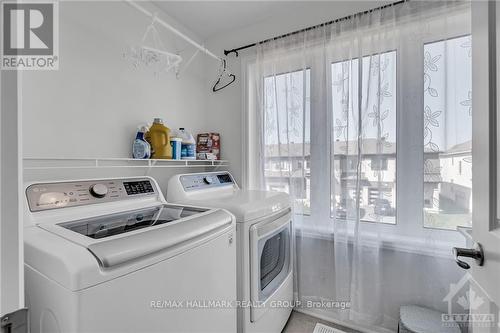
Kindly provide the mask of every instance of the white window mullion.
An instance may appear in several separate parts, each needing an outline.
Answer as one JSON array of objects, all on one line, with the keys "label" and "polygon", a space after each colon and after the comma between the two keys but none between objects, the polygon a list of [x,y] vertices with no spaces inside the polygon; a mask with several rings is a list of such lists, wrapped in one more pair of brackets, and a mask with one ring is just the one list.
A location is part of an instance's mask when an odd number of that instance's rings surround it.
[{"label": "white window mullion", "polygon": [[[302,161],[301,173],[302,179],[305,179],[303,184],[304,188],[301,187],[301,191],[305,193],[307,198],[307,180],[305,172],[306,168],[306,139],[307,114],[306,116],[307,109],[306,105],[307,101],[307,77],[305,69],[302,76],[303,83],[302,90],[302,125],[303,123],[302,132],[302,157],[301,161]],[[310,190],[309,192],[309,200],[310,198]],[[310,134],[310,128],[309,131]]]},{"label": "white window mullion", "polygon": [[397,58],[398,64],[397,68],[398,96],[398,114],[397,177],[398,190],[397,197],[398,233],[403,235],[412,236],[422,235],[423,205],[423,105],[423,49],[416,43],[408,42],[403,44]]},{"label": "white window mullion", "polygon": [[332,87],[333,82],[332,81],[331,68],[332,58],[326,57],[323,62],[324,70],[323,74],[325,82],[325,93],[326,95],[324,108],[326,124],[326,133],[327,143],[325,149],[325,153],[327,157],[325,161],[325,170],[327,170],[328,184],[328,193],[322,193],[326,200],[327,209],[326,207],[328,214],[324,218],[328,220],[333,230],[333,225],[334,221],[332,213],[332,195],[334,196],[335,191],[334,172],[334,164],[333,157],[334,151],[333,146],[335,139],[333,133],[334,119],[332,111],[333,104]]},{"label": "white window mullion", "polygon": [[[329,156],[327,153],[329,143],[328,128],[328,109],[324,93],[326,93],[325,80],[325,68],[316,67],[312,66],[311,70],[311,110],[310,114],[311,120],[311,213],[311,217],[316,221],[321,221],[322,226],[328,223],[329,209],[330,186],[329,177],[330,179],[328,164]],[[323,66],[323,62],[320,59],[313,62],[317,66]]]}]

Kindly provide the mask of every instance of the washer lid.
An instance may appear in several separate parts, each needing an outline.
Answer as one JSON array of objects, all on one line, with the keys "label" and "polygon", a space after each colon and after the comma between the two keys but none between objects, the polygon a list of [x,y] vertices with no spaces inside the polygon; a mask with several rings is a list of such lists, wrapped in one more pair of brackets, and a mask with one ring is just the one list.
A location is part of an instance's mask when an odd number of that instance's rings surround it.
[{"label": "washer lid", "polygon": [[[155,264],[199,246],[231,230],[234,226],[234,217],[226,211],[219,209],[213,209],[183,217],[177,220],[121,233],[115,233],[116,229],[110,226],[110,233],[108,237],[95,232],[91,224],[82,221],[81,226],[89,226],[88,232],[83,232],[83,228],[78,230],[55,224],[50,225],[46,224],[25,228],[25,264],[70,290],[80,290],[119,277]],[[174,209],[169,204],[166,209]],[[197,210],[189,206],[188,210]],[[159,215],[164,219],[168,215]]]},{"label": "washer lid", "polygon": [[101,239],[142,229],[149,228],[164,224],[173,222],[183,218],[207,211],[206,209],[173,205],[167,205],[163,204],[158,206],[130,211],[111,214],[96,217],[61,223],[56,225],[93,239]]},{"label": "washer lid", "polygon": [[[88,249],[97,259],[102,267],[107,268],[126,263],[126,262],[164,251],[172,249],[181,244],[186,244],[190,241],[194,241],[201,238],[215,233],[230,226],[232,222],[230,216],[226,216],[222,215],[217,218],[213,218],[213,213],[212,218],[208,215],[192,218],[170,226],[160,227],[156,229],[150,228],[142,232],[134,234],[128,237],[124,237],[106,240],[88,245]],[[165,221],[168,221],[168,213],[166,217]]]},{"label": "washer lid", "polygon": [[268,216],[284,209],[290,207],[290,199],[288,194],[280,192],[249,190],[242,190],[238,189],[227,193],[211,193],[211,195],[204,193],[199,196],[194,195],[190,197],[187,202],[182,202],[186,204],[190,203],[202,206],[218,208],[223,208],[228,210],[235,215],[237,222],[244,222],[257,219]]}]

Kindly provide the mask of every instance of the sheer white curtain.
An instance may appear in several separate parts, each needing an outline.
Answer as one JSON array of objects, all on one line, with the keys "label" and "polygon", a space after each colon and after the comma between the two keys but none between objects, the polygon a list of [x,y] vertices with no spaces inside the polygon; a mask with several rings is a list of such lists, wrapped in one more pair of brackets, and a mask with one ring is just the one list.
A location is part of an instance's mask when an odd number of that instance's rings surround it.
[{"label": "sheer white curtain", "polygon": [[[456,51],[448,44],[439,46],[454,63],[443,64],[445,78],[463,67],[461,52],[467,55],[467,36],[470,32],[469,5],[464,2],[438,2],[410,1],[258,45],[256,63],[252,67],[251,121],[251,140],[258,143],[250,153],[251,174],[249,186],[290,193],[294,208],[296,297],[302,302],[302,310],[360,328],[368,327],[372,330],[396,330],[399,306],[409,302],[440,309],[449,284],[460,274],[448,256],[452,245],[461,245],[461,237],[455,232],[424,226],[424,214],[438,216],[444,208],[426,209],[426,191],[441,199],[446,189],[443,170],[434,183],[429,181],[428,163],[437,163],[440,170],[445,167],[442,156],[449,152],[445,148],[428,151],[428,128],[438,122],[427,117],[446,117],[449,128],[440,128],[441,134],[458,145],[467,141],[467,135],[457,135],[470,125],[470,120],[461,113],[460,105],[470,110],[461,88],[445,79],[435,79],[444,87],[442,100],[441,113],[427,111],[425,95],[429,93],[429,83],[424,75],[441,57],[428,53],[426,47],[430,42],[464,38],[456,42]],[[418,267],[434,267],[433,271],[419,272]],[[437,98],[432,91],[429,98]]]}]

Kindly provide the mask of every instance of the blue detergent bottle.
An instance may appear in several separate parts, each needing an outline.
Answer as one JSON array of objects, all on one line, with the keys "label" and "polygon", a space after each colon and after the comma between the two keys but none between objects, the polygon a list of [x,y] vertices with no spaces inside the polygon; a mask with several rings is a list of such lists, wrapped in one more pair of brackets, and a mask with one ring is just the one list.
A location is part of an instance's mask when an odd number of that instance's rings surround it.
[{"label": "blue detergent bottle", "polygon": [[151,148],[150,144],[146,141],[145,137],[145,133],[149,130],[147,126],[140,126],[133,144],[132,150],[132,154],[134,159],[149,159],[151,156]]},{"label": "blue detergent bottle", "polygon": [[178,136],[182,138],[181,151],[181,159],[186,160],[195,160],[196,158],[196,142],[193,137],[192,134],[183,128],[179,128],[177,132]]}]

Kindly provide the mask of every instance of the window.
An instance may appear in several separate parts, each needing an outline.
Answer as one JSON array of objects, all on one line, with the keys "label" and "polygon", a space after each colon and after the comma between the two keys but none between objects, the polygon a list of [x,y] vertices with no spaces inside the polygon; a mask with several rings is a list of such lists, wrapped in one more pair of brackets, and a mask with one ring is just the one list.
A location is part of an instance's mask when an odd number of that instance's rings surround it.
[{"label": "window", "polygon": [[[331,65],[332,85],[332,157],[331,214],[335,219],[351,219],[356,217],[356,200],[359,196],[360,206],[360,217],[363,221],[396,224],[396,218],[396,94],[396,50],[385,53],[363,57],[361,67],[358,59],[336,62]],[[361,104],[358,99],[359,91],[359,79],[362,83]],[[358,167],[361,171],[361,179],[358,179]],[[359,194],[355,191],[359,185]]]},{"label": "window", "polygon": [[472,200],[472,127],[471,36],[465,36],[424,44],[424,200],[426,204],[424,208],[424,227],[455,230],[457,226],[471,226]]},{"label": "window", "polygon": [[264,78],[264,88],[265,92],[264,99],[265,108],[264,131],[264,151],[265,165],[264,176],[267,189],[293,193],[295,200],[295,211],[304,214],[310,213],[310,93],[310,70],[306,69],[267,77]]},{"label": "window", "polygon": [[[471,93],[470,14],[465,10],[454,15],[455,25],[444,24],[442,17],[429,17],[429,28],[423,34],[415,34],[414,21],[410,21],[393,35],[379,35],[380,31],[366,31],[366,37],[344,31],[330,44],[311,44],[311,49],[292,48],[278,58],[272,52],[259,63],[248,60],[249,93],[248,104],[248,160],[246,173],[248,184],[254,188],[262,186],[261,166],[265,164],[265,187],[292,194],[297,212],[305,213],[295,219],[296,226],[312,233],[332,232],[339,226],[353,232],[358,225],[350,222],[358,218],[363,222],[359,226],[371,234],[380,231],[389,238],[405,237],[423,239],[431,234],[442,243],[461,241],[463,237],[454,231],[458,225],[471,226],[471,155]],[[265,144],[255,138],[254,134],[264,138]],[[260,122],[263,115],[266,123]],[[359,58],[357,52],[364,52]],[[299,68],[309,69],[292,71]]]}]

